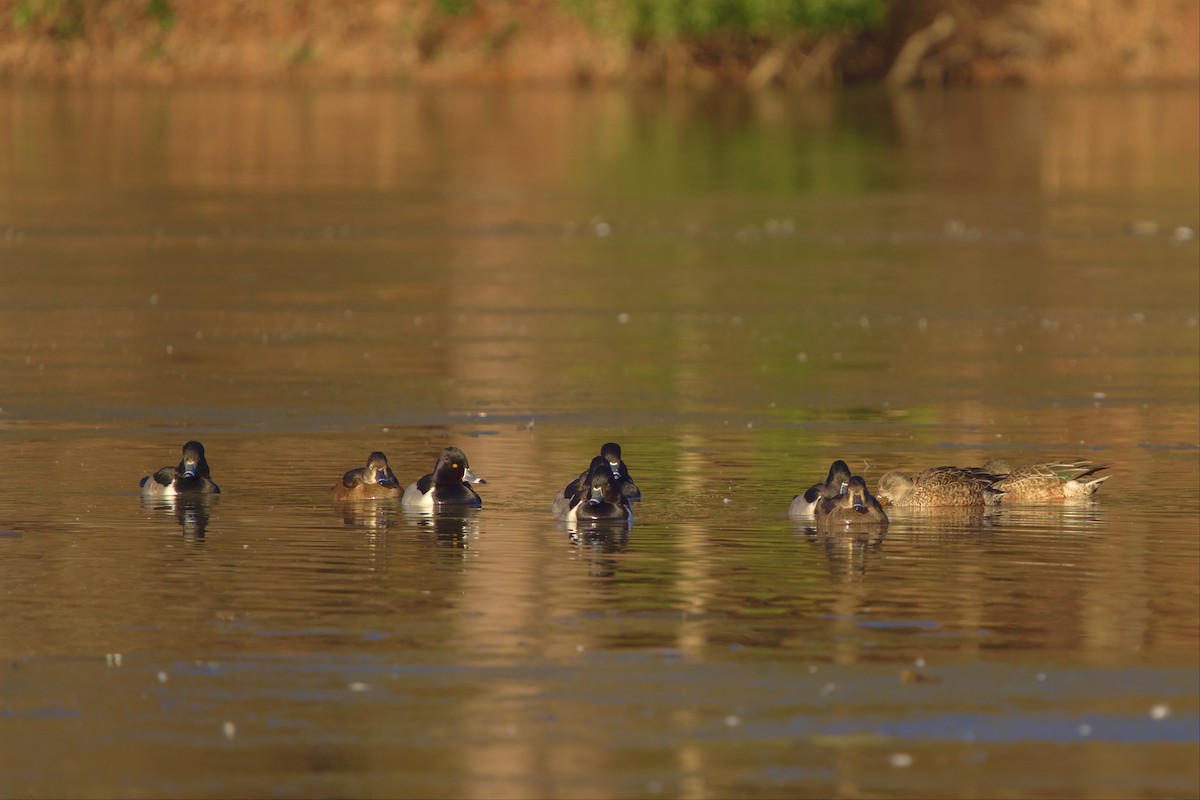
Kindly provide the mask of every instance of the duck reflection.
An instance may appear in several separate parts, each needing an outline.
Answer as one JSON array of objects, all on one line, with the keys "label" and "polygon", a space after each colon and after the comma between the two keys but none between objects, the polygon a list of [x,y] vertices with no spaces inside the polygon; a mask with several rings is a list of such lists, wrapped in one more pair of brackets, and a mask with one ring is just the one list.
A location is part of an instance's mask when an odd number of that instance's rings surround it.
[{"label": "duck reflection", "polygon": [[933,535],[958,535],[985,532],[997,526],[1006,512],[994,506],[970,506],[966,507],[925,507],[889,508],[893,532],[908,531],[916,534]]},{"label": "duck reflection", "polygon": [[356,501],[339,501],[334,503],[335,511],[341,515],[346,526],[368,529],[374,531],[384,531],[397,524],[401,513],[396,503],[387,501],[358,500]]},{"label": "duck reflection", "polygon": [[403,512],[404,518],[420,530],[431,531],[434,536],[434,544],[439,547],[458,549],[468,549],[471,537],[478,531],[477,509],[467,506],[444,506],[438,511],[404,508]]},{"label": "duck reflection", "polygon": [[142,495],[142,503],[144,508],[156,514],[173,517],[180,528],[185,539],[201,540],[205,538],[211,510],[218,499],[217,495],[207,494],[190,495],[156,496]]},{"label": "duck reflection", "polygon": [[830,530],[824,526],[818,527],[810,525],[802,530],[810,543],[823,549],[829,570],[832,575],[864,575],[871,560],[877,558],[886,537],[886,528],[875,528],[860,530]]},{"label": "duck reflection", "polygon": [[600,519],[596,520],[577,520],[564,523],[570,541],[576,544],[587,545],[602,552],[612,553],[624,551],[628,543],[629,534],[632,524],[630,520],[612,519]]}]

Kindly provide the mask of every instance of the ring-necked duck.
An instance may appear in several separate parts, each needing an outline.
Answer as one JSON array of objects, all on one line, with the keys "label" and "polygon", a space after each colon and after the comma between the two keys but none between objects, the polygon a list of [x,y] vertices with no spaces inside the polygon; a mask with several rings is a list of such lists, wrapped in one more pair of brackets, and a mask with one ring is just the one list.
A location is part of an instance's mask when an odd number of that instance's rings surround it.
[{"label": "ring-necked duck", "polygon": [[433,471],[409,485],[404,492],[401,504],[407,508],[433,510],[444,505],[481,507],[482,503],[478,494],[470,487],[470,483],[487,483],[484,479],[474,475],[462,450],[456,447],[446,447],[439,456]]},{"label": "ring-necked duck", "polygon": [[552,505],[552,510],[557,518],[570,522],[581,520],[606,520],[610,519],[629,520],[633,518],[629,500],[621,492],[619,478],[614,476],[614,471],[605,455],[593,458],[579,491],[570,492],[577,482],[573,482],[567,489],[556,497]]},{"label": "ring-necked duck", "polygon": [[375,451],[370,454],[366,466],[347,471],[340,482],[332,488],[333,500],[355,500],[397,498],[401,496],[402,490],[394,474],[390,469],[384,452]]},{"label": "ring-necked duck", "polygon": [[898,506],[977,506],[998,504],[1004,495],[1004,491],[993,485],[996,477],[981,469],[943,466],[927,469],[913,476],[897,472],[889,472],[880,477],[876,494],[889,505]]},{"label": "ring-necked duck", "polygon": [[832,499],[844,492],[851,478],[851,473],[847,464],[841,460],[836,460],[830,467],[826,480],[822,483],[814,484],[802,495],[796,495],[793,500],[789,509],[789,516],[793,518],[810,518],[814,516],[817,504],[822,498]]},{"label": "ring-necked duck", "polygon": [[846,491],[831,499],[823,497],[817,502],[814,517],[819,525],[835,527],[840,526],[887,525],[888,519],[879,502],[869,493],[865,480],[857,475],[849,479]]},{"label": "ring-necked duck", "polygon": [[190,494],[215,494],[220,492],[219,487],[211,480],[209,467],[206,461],[203,445],[195,440],[183,444],[181,460],[177,466],[165,466],[158,470],[151,476],[143,477],[140,482],[143,496],[170,496]]},{"label": "ring-necked duck", "polygon": [[1094,465],[1090,460],[1079,460],[1050,463],[1039,463],[1020,466],[1014,469],[1002,460],[990,460],[983,465],[982,470],[997,476],[995,487],[1003,491],[1005,503],[1018,502],[1030,502],[1090,497],[1110,475],[1094,477],[1097,472],[1108,469],[1108,465]]},{"label": "ring-necked duck", "polygon": [[[619,444],[612,442],[602,445],[599,457],[603,458],[611,472],[613,481],[615,481],[622,494],[627,500],[636,502],[641,500],[641,491],[632,480],[625,464],[622,459],[622,452]],[[563,496],[568,497],[583,491],[587,483],[591,465],[589,469],[584,471],[564,489]]]}]

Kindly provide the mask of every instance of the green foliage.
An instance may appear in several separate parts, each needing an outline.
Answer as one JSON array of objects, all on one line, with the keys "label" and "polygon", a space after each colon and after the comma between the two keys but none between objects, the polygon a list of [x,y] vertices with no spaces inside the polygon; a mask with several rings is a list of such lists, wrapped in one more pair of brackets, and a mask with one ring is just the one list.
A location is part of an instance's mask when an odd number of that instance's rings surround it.
[{"label": "green foliage", "polygon": [[629,36],[662,39],[703,36],[720,31],[739,31],[768,36],[785,34],[797,29],[818,33],[839,30],[860,30],[877,26],[883,22],[886,9],[884,0],[559,0],[562,4],[597,28],[621,32]]},{"label": "green foliage", "polygon": [[[21,0],[12,6],[11,17],[13,28],[19,30],[34,27],[40,32],[61,40],[84,37],[89,10],[94,15],[103,4],[100,0]],[[146,0],[143,7],[146,18],[157,23],[163,32],[169,30],[175,24],[175,14],[170,0]],[[120,31],[129,21],[119,17],[112,20],[112,24]]]},{"label": "green foliage", "polygon": [[12,9],[12,20],[14,29],[19,30],[32,26],[42,27],[55,38],[60,39],[80,38],[84,32],[84,24],[85,8],[82,0],[21,0]]},{"label": "green foliage", "polygon": [[310,63],[314,61],[316,56],[315,48],[309,43],[305,42],[298,45],[291,55],[290,61],[293,66],[298,66]]},{"label": "green foliage", "polygon": [[13,27],[18,30],[28,27],[38,21],[48,8],[57,5],[57,0],[23,0],[14,6],[11,13]]},{"label": "green foliage", "polygon": [[465,15],[469,13],[473,10],[473,5],[472,0],[435,0],[436,7],[443,15],[452,17]]},{"label": "green foliage", "polygon": [[171,6],[170,0],[147,0],[145,8],[146,15],[152,20],[156,20],[163,31],[167,31],[174,25],[175,19],[174,11]]}]

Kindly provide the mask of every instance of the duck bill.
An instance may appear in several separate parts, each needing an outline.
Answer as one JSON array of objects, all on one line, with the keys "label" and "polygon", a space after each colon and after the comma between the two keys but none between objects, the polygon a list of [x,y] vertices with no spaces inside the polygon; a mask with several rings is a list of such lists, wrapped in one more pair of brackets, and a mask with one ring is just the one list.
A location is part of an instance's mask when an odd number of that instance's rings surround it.
[{"label": "duck bill", "polygon": [[463,478],[463,483],[484,484],[488,482],[486,480],[474,474],[471,469],[468,467],[464,469]]},{"label": "duck bill", "polygon": [[610,462],[609,466],[614,479],[619,480],[621,479],[620,467],[619,463],[614,463]]},{"label": "duck bill", "polygon": [[392,486],[394,482],[388,475],[387,471],[377,471],[375,474],[375,482],[380,485],[387,487],[388,486]]},{"label": "duck bill", "polygon": [[186,466],[181,475],[186,478],[195,478],[197,475],[197,463],[189,462],[184,465]]},{"label": "duck bill", "polygon": [[588,501],[591,504],[598,504],[604,501],[604,492],[600,487],[592,486],[590,489]]}]

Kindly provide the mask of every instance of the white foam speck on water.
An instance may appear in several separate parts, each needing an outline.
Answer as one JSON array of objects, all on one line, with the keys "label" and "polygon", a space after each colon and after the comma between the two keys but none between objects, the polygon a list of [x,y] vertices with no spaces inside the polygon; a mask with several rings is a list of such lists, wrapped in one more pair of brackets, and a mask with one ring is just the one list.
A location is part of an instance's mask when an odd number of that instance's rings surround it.
[{"label": "white foam speck on water", "polygon": [[911,754],[899,752],[901,753],[893,753],[889,758],[889,762],[892,767],[899,768],[906,768],[912,766],[914,760]]},{"label": "white foam speck on water", "polygon": [[228,740],[235,738],[237,731],[236,724],[231,721],[225,721],[222,726],[222,730],[224,737]]},{"label": "white foam speck on water", "polygon": [[168,674],[164,671],[158,671],[156,676],[157,680],[160,684],[164,684],[168,682],[169,678]]},{"label": "white foam speck on water", "polygon": [[1171,711],[1169,705],[1165,703],[1159,703],[1151,707],[1149,711],[1149,716],[1155,720],[1163,720],[1170,716]]},{"label": "white foam speck on water", "polygon": [[369,684],[359,681],[355,681],[347,685],[350,692],[363,692],[367,691],[371,688]]},{"label": "white foam speck on water", "polygon": [[736,715],[731,714],[726,716],[724,720],[724,724],[728,727],[738,727],[741,723],[741,719]]}]

